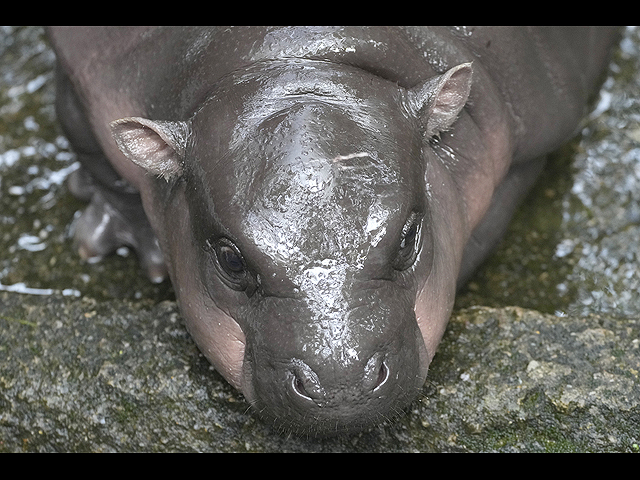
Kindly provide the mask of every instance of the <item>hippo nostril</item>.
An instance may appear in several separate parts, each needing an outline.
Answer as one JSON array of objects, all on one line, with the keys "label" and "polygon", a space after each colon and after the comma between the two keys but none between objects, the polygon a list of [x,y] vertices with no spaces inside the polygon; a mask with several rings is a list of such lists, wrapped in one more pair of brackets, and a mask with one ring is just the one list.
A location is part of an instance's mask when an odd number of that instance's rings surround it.
[{"label": "hippo nostril", "polygon": [[292,386],[294,391],[300,396],[311,400],[311,398],[307,392],[304,386],[304,382],[298,376],[294,374],[292,381]]},{"label": "hippo nostril", "polygon": [[[382,354],[375,354],[367,363],[364,370],[361,384],[354,377],[350,380],[353,385],[353,390],[346,378],[337,378],[335,385],[330,382],[328,386],[331,399],[335,395],[352,395],[361,388],[359,395],[368,395],[374,392],[378,393],[381,388],[386,384],[391,374],[387,363]],[[321,407],[325,405],[328,400],[327,395],[326,385],[322,385],[316,372],[301,360],[295,360],[288,372],[289,391],[300,400],[307,402],[312,402]],[[352,370],[350,374],[356,374],[356,370]],[[347,369],[345,375],[349,374]]]},{"label": "hippo nostril", "polygon": [[307,365],[301,361],[295,361],[295,367],[290,371],[291,379],[290,383],[291,389],[297,396],[306,400],[312,401],[317,404],[321,401],[324,395],[324,391],[320,384],[317,374]]},{"label": "hippo nostril", "polygon": [[389,376],[389,371],[384,361],[382,361],[380,366],[376,383],[373,390],[375,391],[379,388],[385,383]]},{"label": "hippo nostril", "polygon": [[372,356],[367,363],[364,373],[363,386],[366,391],[371,392],[375,391],[382,387],[387,381],[390,375],[390,372],[386,361],[383,354],[379,353]]}]

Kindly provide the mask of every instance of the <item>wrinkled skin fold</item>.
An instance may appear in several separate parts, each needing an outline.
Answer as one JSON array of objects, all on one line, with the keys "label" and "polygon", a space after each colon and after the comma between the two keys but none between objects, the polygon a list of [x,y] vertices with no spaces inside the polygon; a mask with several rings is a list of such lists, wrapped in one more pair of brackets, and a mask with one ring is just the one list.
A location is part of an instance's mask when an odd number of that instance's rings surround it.
[{"label": "wrinkled skin fold", "polygon": [[492,249],[516,205],[541,170],[541,156],[568,138],[577,126],[615,40],[615,31],[604,29],[511,29],[400,27],[276,27],[200,28],[51,29],[49,33],[59,60],[57,112],[84,168],[74,180],[74,192],[91,202],[80,222],[76,241],[84,257],[101,257],[124,243],[135,248],[150,279],[171,278],[187,327],[204,355],[232,385],[242,391],[257,413],[281,430],[311,435],[350,433],[393,419],[419,394],[451,311],[457,286]]}]

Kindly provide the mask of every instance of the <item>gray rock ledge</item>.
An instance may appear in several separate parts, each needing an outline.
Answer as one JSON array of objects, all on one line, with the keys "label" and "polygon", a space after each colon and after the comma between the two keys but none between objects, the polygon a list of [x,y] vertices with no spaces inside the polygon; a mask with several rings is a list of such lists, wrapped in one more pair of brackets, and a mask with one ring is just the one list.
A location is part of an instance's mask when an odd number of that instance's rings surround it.
[{"label": "gray rock ledge", "polygon": [[355,436],[315,440],[274,432],[251,412],[246,401],[211,368],[187,334],[175,302],[96,301],[89,298],[37,296],[0,292],[0,452],[189,452],[264,451],[333,452],[350,451],[373,452],[495,451],[518,452],[568,451],[591,452],[638,452],[640,441],[640,320],[594,315],[582,318],[558,317],[520,308],[471,308],[455,312],[433,364],[423,395],[399,419]]}]

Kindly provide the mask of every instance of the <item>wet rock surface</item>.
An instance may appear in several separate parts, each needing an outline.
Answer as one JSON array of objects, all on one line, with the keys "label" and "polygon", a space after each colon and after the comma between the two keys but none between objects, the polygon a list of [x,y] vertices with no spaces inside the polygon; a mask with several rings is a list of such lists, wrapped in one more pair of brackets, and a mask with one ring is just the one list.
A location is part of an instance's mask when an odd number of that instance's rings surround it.
[{"label": "wet rock surface", "polygon": [[4,360],[0,365],[0,451],[102,451],[208,451],[394,452],[471,451],[638,451],[640,424],[640,321],[597,316],[561,318],[515,307],[496,309],[481,306],[456,312],[432,367],[424,393],[400,419],[359,435],[318,440],[293,437],[272,430],[257,419],[241,396],[210,367],[184,330],[175,303],[166,301],[160,303],[74,299],[54,295],[39,297],[2,293],[3,312],[0,316],[0,343]]},{"label": "wet rock surface", "polygon": [[83,264],[74,252],[70,236],[75,214],[84,206],[71,197],[63,181],[75,167],[75,158],[57,127],[53,110],[53,56],[40,29],[0,29],[0,452],[33,451],[425,451],[591,451],[636,452],[640,450],[640,310],[637,248],[640,220],[640,31],[627,29],[602,92],[579,137],[555,154],[534,192],[520,209],[504,242],[459,296],[457,307],[431,369],[423,394],[399,419],[354,436],[319,440],[293,437],[270,429],[257,418],[243,398],[210,367],[186,333],[169,284],[151,286],[141,275],[134,256],[124,250],[96,265]]}]

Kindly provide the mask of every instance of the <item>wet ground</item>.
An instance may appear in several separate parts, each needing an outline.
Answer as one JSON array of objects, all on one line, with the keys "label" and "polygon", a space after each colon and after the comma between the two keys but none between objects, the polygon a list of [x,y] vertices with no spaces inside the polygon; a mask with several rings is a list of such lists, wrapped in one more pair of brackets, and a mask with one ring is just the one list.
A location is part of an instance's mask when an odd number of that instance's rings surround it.
[{"label": "wet ground", "polygon": [[88,264],[80,260],[71,241],[74,218],[84,206],[70,195],[64,183],[65,178],[78,167],[74,155],[56,123],[54,108],[55,88],[54,75],[55,57],[47,43],[41,28],[29,28],[1,27],[0,32],[0,290],[21,291],[31,294],[47,294],[53,291],[75,296],[86,295],[99,299],[118,298],[146,298],[156,300],[172,297],[171,288],[168,283],[158,286],[150,285],[139,273],[134,256],[125,248],[102,264]]},{"label": "wet ground", "polygon": [[[552,156],[548,168],[519,212],[495,255],[484,265],[459,296],[450,331],[432,368],[434,381],[425,389],[434,407],[440,401],[455,419],[454,395],[475,380],[486,390],[493,377],[487,371],[473,378],[473,367],[462,373],[460,363],[474,355],[475,348],[466,352],[464,340],[474,325],[491,325],[497,338],[504,333],[494,325],[514,330],[527,326],[542,331],[596,332],[582,343],[593,346],[595,337],[620,338],[623,346],[611,343],[610,354],[592,354],[599,359],[617,358],[621,362],[637,362],[637,320],[640,316],[638,241],[640,237],[640,29],[627,29],[613,60],[600,97],[595,100],[593,113],[585,121],[580,135]],[[224,398],[232,407],[226,415],[235,422],[252,422],[241,399],[218,377],[214,387],[205,386],[211,374],[180,325],[170,284],[151,285],[141,273],[133,254],[125,249],[97,265],[80,261],[72,245],[73,220],[84,206],[70,195],[63,181],[78,165],[55,121],[53,69],[55,60],[40,28],[0,27],[0,319],[6,327],[0,351],[13,361],[26,353],[17,346],[22,335],[34,343],[26,351],[44,350],[73,362],[85,346],[72,344],[67,328],[78,336],[87,320],[103,334],[114,322],[127,324],[124,334],[119,327],[98,344],[94,330],[82,334],[88,348],[95,348],[98,365],[91,371],[106,382],[86,386],[87,372],[81,374],[72,397],[94,387],[103,396],[105,405],[114,383],[113,372],[129,364],[98,357],[109,341],[122,354],[117,335],[125,335],[122,345],[140,341],[152,350],[176,341],[184,350],[154,352],[161,356],[178,355],[164,381],[171,383],[180,362],[191,363],[191,374],[186,381],[200,395],[205,387],[210,398]],[[481,422],[448,425],[443,419],[448,414],[429,409],[425,399],[404,422],[409,426],[389,430],[370,440],[380,446],[388,436],[394,446],[402,436],[408,449],[492,450],[498,447],[450,446],[463,435],[455,429],[482,431]],[[0,432],[17,431],[26,438],[42,439],[47,428],[30,424],[31,413],[18,414],[21,394],[0,391]],[[574,360],[569,358],[548,374],[557,357],[542,362],[542,353],[518,366],[532,378],[538,374],[552,378]],[[259,450],[265,432],[256,437],[243,437],[251,427],[242,427],[239,434],[217,450]],[[615,366],[633,384],[619,387],[636,413],[638,365]],[[524,396],[518,402],[527,403],[541,391],[549,392],[556,388],[537,385],[528,390],[519,387],[502,397],[507,412],[514,391]],[[448,447],[436,446],[432,439],[420,448],[414,442],[435,428],[438,419],[448,428],[438,433]],[[62,447],[34,446],[33,450],[71,449],[86,432],[79,432],[77,438],[67,431]],[[21,391],[19,373],[14,380],[0,370],[0,382],[8,392]],[[137,317],[154,321],[150,332],[130,334]],[[613,435],[610,443],[631,442],[622,451],[632,450],[639,439]],[[90,412],[79,424],[104,425],[104,418]],[[473,317],[478,305],[499,308],[485,311],[493,321]],[[485,336],[477,340],[488,353],[499,341]],[[53,329],[40,340],[31,339],[40,325]],[[272,440],[278,445],[287,444],[289,449],[312,450],[319,448]],[[459,398],[460,409],[479,402],[473,396]],[[333,450],[349,450],[357,439],[334,444]],[[16,360],[37,372],[37,360]],[[157,408],[153,401],[137,399],[140,407]],[[0,438],[0,444],[14,452],[12,440]],[[104,449],[98,441],[76,449]],[[211,409],[201,398],[192,409]],[[179,402],[181,387],[174,384],[176,393],[170,402]],[[133,360],[153,365],[153,355],[146,353],[150,358]],[[122,442],[122,450],[134,449],[134,443]],[[157,326],[163,317],[169,320],[164,330]],[[564,391],[557,393],[558,400],[572,397]],[[105,440],[106,450],[120,449]],[[527,311],[549,314],[533,318]],[[625,349],[634,349],[634,356],[624,356]],[[511,304],[528,310],[506,310]],[[53,314],[52,326],[42,315]],[[463,360],[453,358],[453,351],[463,354]],[[46,410],[35,415],[56,417]],[[517,358],[517,338],[511,355]],[[52,389],[60,389],[61,382],[52,382]],[[155,444],[141,450],[163,449]],[[409,433],[414,425],[423,433]],[[587,448],[567,445],[566,450]],[[602,416],[602,424],[613,422]],[[382,446],[375,451],[393,450]],[[193,445],[192,450],[208,449]]]}]

